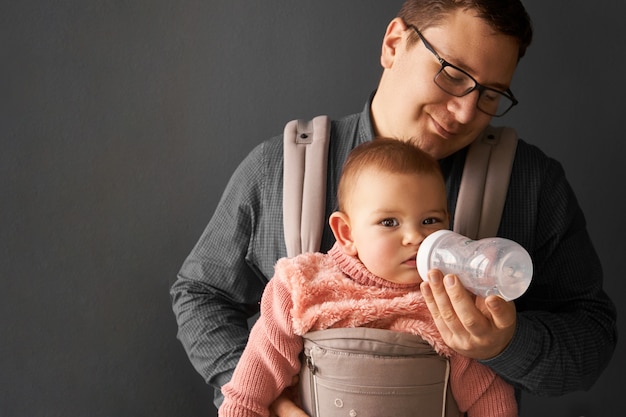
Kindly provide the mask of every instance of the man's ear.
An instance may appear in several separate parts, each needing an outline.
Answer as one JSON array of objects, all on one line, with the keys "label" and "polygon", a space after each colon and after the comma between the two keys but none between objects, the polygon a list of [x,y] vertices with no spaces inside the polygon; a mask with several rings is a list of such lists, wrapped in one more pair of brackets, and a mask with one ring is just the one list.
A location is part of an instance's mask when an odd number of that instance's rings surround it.
[{"label": "man's ear", "polygon": [[394,18],[389,24],[383,39],[381,55],[381,66],[386,69],[391,68],[396,56],[398,48],[402,45],[406,26],[404,22],[399,18]]},{"label": "man's ear", "polygon": [[345,213],[338,211],[331,213],[329,220],[329,224],[337,242],[345,253],[351,256],[357,256],[357,250],[351,235],[350,219]]}]

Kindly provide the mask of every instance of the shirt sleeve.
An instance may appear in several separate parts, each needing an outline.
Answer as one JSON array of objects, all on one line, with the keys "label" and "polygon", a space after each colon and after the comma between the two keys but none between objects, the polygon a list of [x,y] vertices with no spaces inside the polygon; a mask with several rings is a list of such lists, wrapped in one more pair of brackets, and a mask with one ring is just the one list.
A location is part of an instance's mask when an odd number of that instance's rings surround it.
[{"label": "shirt sleeve", "polygon": [[[534,264],[534,276],[527,293],[515,301],[518,313],[516,331],[510,345],[497,357],[482,362],[519,388],[536,395],[558,395],[590,388],[610,361],[616,342],[616,311],[614,305],[602,288],[603,274],[599,259],[587,231],[585,218],[560,164],[548,158],[547,167],[526,164],[525,187],[509,188],[509,194],[522,200],[535,199],[528,190],[537,190],[533,217],[522,213],[505,227],[518,229],[531,228],[532,242],[525,242],[530,249]],[[542,172],[541,178],[532,180],[533,172]],[[524,221],[525,218],[535,218],[534,222]]]},{"label": "shirt sleeve", "polygon": [[229,380],[248,339],[249,332],[248,319],[258,311],[261,295],[267,279],[256,267],[250,256],[256,218],[262,198],[265,163],[263,145],[259,145],[244,160],[233,174],[212,217],[197,243],[185,261],[170,291],[178,326],[178,336],[192,363],[203,378],[216,389],[216,405],[222,400],[219,388]]}]

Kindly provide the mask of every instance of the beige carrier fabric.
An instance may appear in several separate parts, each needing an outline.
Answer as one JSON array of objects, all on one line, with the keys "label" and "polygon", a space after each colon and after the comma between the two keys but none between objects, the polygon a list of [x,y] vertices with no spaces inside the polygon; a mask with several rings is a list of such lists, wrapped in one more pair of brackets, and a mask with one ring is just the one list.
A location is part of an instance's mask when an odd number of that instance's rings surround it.
[{"label": "beige carrier fabric", "polygon": [[[305,411],[313,417],[435,417],[459,417],[460,413],[449,388],[449,361],[439,356],[427,343],[417,336],[385,330],[362,328],[345,328],[312,332],[306,335],[300,383],[300,395]],[[330,122],[328,116],[319,116],[310,121],[294,120],[285,125],[284,140],[283,211],[286,247],[289,258],[304,252],[319,251],[324,223],[327,162],[330,131]],[[496,128],[489,126],[469,148],[460,187],[454,221],[454,231],[474,239],[496,235],[502,213],[517,144],[516,132],[510,128]]]},{"label": "beige carrier fabric", "polygon": [[514,129],[507,127],[498,127],[488,126],[474,142],[469,147],[463,172],[454,218],[454,231],[473,239],[479,239],[496,236],[499,226],[505,202],[511,172],[517,145],[517,135]]},{"label": "beige carrier fabric", "polygon": [[457,417],[461,415],[449,390],[449,361],[436,353],[429,344],[418,336],[388,330],[365,328],[344,328],[310,332],[304,336],[304,356],[300,379],[300,397],[304,410],[313,417]]},{"label": "beige carrier fabric", "polygon": [[305,252],[314,252],[319,250],[322,234],[326,220],[325,213],[328,145],[330,130],[330,121],[328,116],[319,116],[310,121],[295,120],[288,123],[284,130],[284,165],[283,188],[283,209],[285,242],[288,256],[292,257]]}]

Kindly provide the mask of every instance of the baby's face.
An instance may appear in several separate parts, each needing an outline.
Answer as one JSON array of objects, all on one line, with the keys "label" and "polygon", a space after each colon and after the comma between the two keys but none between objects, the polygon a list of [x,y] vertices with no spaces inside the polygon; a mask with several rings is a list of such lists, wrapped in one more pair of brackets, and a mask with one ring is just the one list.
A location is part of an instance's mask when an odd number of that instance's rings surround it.
[{"label": "baby's face", "polygon": [[398,174],[368,170],[360,175],[351,193],[346,209],[350,222],[352,239],[357,252],[356,255],[369,271],[382,278],[397,283],[418,283],[422,281],[416,269],[416,256],[419,247],[424,238],[434,231],[448,228],[449,222],[445,187],[440,178],[433,175]]}]

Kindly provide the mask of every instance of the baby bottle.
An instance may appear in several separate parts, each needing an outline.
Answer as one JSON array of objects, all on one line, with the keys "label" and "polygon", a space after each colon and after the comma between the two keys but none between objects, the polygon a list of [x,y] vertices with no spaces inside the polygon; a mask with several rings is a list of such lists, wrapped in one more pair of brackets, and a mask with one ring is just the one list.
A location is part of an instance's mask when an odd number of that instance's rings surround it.
[{"label": "baby bottle", "polygon": [[533,270],[532,261],[527,251],[521,246],[515,242],[507,239],[494,237],[474,240],[449,230],[439,230],[426,237],[420,246],[417,257],[417,267],[420,275],[424,281],[428,281],[427,273],[431,269],[438,269],[444,274],[456,274],[465,288],[479,296],[497,295],[508,301],[518,298],[526,291],[531,281]]}]

